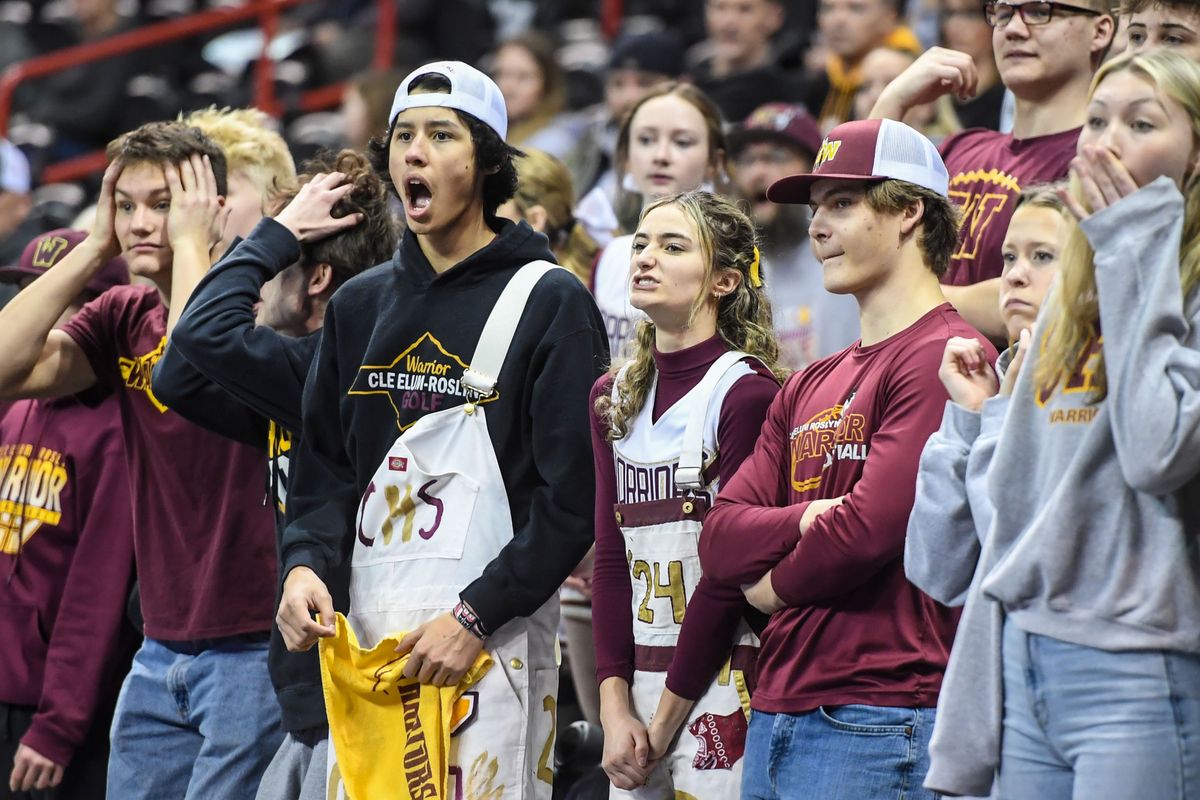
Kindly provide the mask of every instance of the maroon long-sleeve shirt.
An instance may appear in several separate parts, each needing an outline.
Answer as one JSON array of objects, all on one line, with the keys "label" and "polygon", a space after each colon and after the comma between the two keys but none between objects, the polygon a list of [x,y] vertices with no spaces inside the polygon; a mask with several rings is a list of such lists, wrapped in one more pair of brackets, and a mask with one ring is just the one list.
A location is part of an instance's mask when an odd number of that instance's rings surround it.
[{"label": "maroon long-sleeve shirt", "polygon": [[[700,544],[701,564],[708,578],[733,586],[754,582],[771,569],[773,589],[788,606],[773,615],[762,637],[753,707],[771,713],[802,713],[826,705],[862,704],[879,706],[934,707],[956,627],[957,613],[938,604],[907,581],[902,566],[907,520],[913,503],[918,462],[926,439],[939,427],[947,394],[936,374],[948,337],[980,338],[993,361],[996,351],[947,304],[933,309],[904,331],[869,347],[855,346],[814,364],[791,379],[772,405],[755,450],[732,481],[724,485],[706,521]],[[844,496],[843,504],[818,516],[801,538],[798,524],[810,501]]]},{"label": "maroon long-sleeve shirt", "polygon": [[[593,450],[596,464],[595,563],[593,574],[593,626],[598,682],[616,676],[632,683],[634,650],[630,576],[623,536],[614,519],[613,507],[617,500],[614,460],[611,444],[605,438],[605,425],[595,414],[595,400],[612,391],[612,377],[608,374],[597,381],[590,396]],[[686,699],[699,699],[707,689],[730,651],[737,624],[748,607],[739,587],[718,585],[702,577],[689,602],[666,681],[667,688]],[[739,379],[727,393],[717,422],[720,447],[715,466],[723,486],[752,451],[767,409],[780,388],[773,377],[759,366],[760,371]],[[676,353],[654,353],[658,377],[652,417],[656,420],[700,382],[713,362],[730,348],[717,337]]]},{"label": "maroon long-sleeve shirt", "polygon": [[125,469],[119,409],[115,396],[89,406],[75,398],[17,401],[0,416],[0,606],[0,702],[37,708],[31,725],[21,742],[60,765],[67,765],[95,722],[97,709],[113,701],[122,675],[123,654],[127,655],[136,637],[124,617],[133,570],[132,502]]}]

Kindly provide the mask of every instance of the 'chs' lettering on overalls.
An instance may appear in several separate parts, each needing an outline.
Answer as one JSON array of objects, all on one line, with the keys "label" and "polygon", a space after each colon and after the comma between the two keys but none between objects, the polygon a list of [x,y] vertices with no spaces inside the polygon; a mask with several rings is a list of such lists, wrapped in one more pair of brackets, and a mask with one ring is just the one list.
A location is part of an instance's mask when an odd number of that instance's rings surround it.
[{"label": "'chs' lettering on overalls", "polygon": [[[349,621],[362,647],[369,649],[389,634],[411,630],[454,608],[461,590],[475,580],[513,537],[512,518],[505,486],[488,432],[485,406],[477,402],[492,394],[528,298],[538,280],[557,266],[535,261],[521,268],[507,285],[488,318],[462,382],[469,402],[425,415],[399,436],[377,469],[360,502],[351,566]],[[496,664],[466,696],[464,719],[453,720],[448,798],[485,797],[489,800],[547,800],[551,797],[552,757],[558,680],[555,647],[559,610],[556,595],[530,617],[513,619],[487,638],[486,648]],[[344,798],[340,789],[331,788],[330,798]],[[337,755],[330,746],[331,776]],[[402,505],[406,513],[394,516],[393,510]]]}]

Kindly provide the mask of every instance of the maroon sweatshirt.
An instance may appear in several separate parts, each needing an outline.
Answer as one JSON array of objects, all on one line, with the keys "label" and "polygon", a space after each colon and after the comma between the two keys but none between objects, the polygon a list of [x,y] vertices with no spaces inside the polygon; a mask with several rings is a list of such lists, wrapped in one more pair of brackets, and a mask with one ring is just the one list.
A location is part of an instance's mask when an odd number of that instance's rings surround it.
[{"label": "maroon sweatshirt", "polygon": [[118,403],[111,396],[90,407],[74,397],[52,400],[26,400],[13,403],[0,418],[0,616],[0,702],[37,708],[30,728],[20,741],[58,764],[67,765],[93,725],[98,708],[113,702],[122,675],[121,666],[135,636],[125,620],[125,607],[133,571],[132,505],[126,474]]},{"label": "maroon sweatshirt", "polygon": [[[932,600],[907,581],[903,568],[904,537],[914,497],[918,461],[927,438],[938,428],[948,396],[937,375],[946,340],[954,336],[980,338],[993,361],[996,351],[947,304],[933,309],[904,331],[869,347],[855,346],[813,364],[790,379],[770,409],[754,452],[731,482],[724,485],[707,518],[700,545],[701,564],[708,578],[733,586],[752,583],[773,568],[772,585],[787,607],[773,615],[762,637],[753,707],[771,713],[803,713],[824,705],[864,704],[877,706],[926,707],[935,706],[958,615]],[[809,501],[844,496],[843,505],[818,516],[802,538],[798,524]]]},{"label": "maroon sweatshirt", "polygon": [[277,571],[272,507],[266,501],[266,474],[261,451],[208,432],[168,409],[151,391],[151,370],[165,348],[167,310],[155,289],[144,286],[119,286],[84,306],[63,328],[82,349],[102,386],[115,390],[121,410],[130,485],[135,488],[134,543],[146,637],[186,641],[270,631],[272,623]]},{"label": "maroon sweatshirt", "polygon": [[[615,521],[613,506],[618,502],[613,449],[605,437],[606,425],[595,415],[595,399],[611,392],[613,377],[605,374],[596,382],[590,398],[593,451],[596,465],[595,560],[593,575],[593,625],[598,683],[614,675],[632,683],[634,642],[631,603],[631,581],[623,536]],[[698,699],[707,690],[724,660],[729,656],[738,622],[749,608],[738,586],[722,586],[702,578],[689,601],[676,648],[667,676],[667,688],[686,699]],[[767,409],[780,389],[774,377],[759,364],[756,373],[742,377],[728,390],[718,420],[719,449],[715,466],[723,486],[752,451]],[[717,337],[676,353],[653,353],[659,378],[651,417],[656,420],[701,381],[711,364],[730,348]]]}]

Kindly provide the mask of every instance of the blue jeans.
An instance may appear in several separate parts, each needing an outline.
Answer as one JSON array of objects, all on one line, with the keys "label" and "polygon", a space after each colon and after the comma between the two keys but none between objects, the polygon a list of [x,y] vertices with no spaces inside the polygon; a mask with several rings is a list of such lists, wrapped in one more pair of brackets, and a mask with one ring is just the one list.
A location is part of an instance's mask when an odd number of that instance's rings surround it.
[{"label": "blue jeans", "polygon": [[189,648],[146,639],[134,658],[132,668],[121,689],[112,727],[107,796],[124,800],[253,800],[262,775],[283,739],[279,707],[267,672],[267,640],[232,637]]},{"label": "blue jeans", "polygon": [[1106,652],[1023,631],[1011,619],[1005,622],[1003,637],[1004,722],[998,797],[1015,799],[1062,800],[1093,798],[1108,800],[1168,800],[1200,797],[1200,656],[1160,651]]},{"label": "blue jeans", "polygon": [[935,708],[904,708],[849,705],[822,708],[801,715],[775,714],[754,710],[750,721],[743,769],[742,800],[783,800],[819,798],[823,800],[931,800],[938,796],[921,787],[929,766],[928,745],[933,728]]}]

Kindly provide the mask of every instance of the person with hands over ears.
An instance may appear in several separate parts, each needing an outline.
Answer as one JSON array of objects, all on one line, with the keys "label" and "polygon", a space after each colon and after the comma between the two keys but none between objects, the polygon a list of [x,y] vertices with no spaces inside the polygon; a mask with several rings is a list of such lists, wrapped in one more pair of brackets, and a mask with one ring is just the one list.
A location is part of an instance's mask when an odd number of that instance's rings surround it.
[{"label": "person with hands over ears", "polygon": [[1000,306],[1011,346],[1000,355],[993,370],[978,339],[954,338],[947,343],[939,375],[949,395],[939,430],[926,443],[920,462],[914,506],[909,519],[905,551],[905,573],[912,582],[942,604],[965,607],[947,669],[930,746],[930,766],[925,786],[952,795],[989,796],[994,780],[997,726],[988,726],[983,710],[994,706],[1001,682],[999,653],[1003,615],[999,605],[979,592],[980,560],[995,513],[988,492],[989,465],[999,439],[1012,392],[1032,342],[1031,331],[1055,279],[1074,220],[1053,186],[1034,187],[1022,194],[1005,238]]},{"label": "person with hands over ears", "polygon": [[[83,241],[0,312],[0,398],[71,396],[97,386],[113,391],[120,407],[129,486],[134,487],[133,538],[145,637],[122,688],[113,720],[107,791],[109,797],[166,799],[192,797],[250,798],[281,737],[278,706],[273,700],[266,661],[276,573],[270,511],[263,503],[261,458],[251,449],[206,432],[171,411],[152,391],[151,373],[166,344],[168,308],[174,305],[174,254],[171,228],[173,189],[182,200],[194,238],[185,243],[198,253],[210,247],[226,179],[224,154],[199,131],[179,123],[149,123],[111,142],[94,229]],[[122,253],[131,273],[149,280],[150,285],[114,287],[90,302],[59,329],[53,329],[61,313],[108,261]],[[175,186],[167,174],[177,175],[192,171]]]},{"label": "person with hands over ears", "polygon": [[845,123],[829,132],[812,173],[782,178],[767,191],[773,202],[809,203],[814,211],[809,233],[829,291],[854,295],[859,307],[862,340],[838,353],[817,361],[790,379],[771,406],[753,452],[722,490],[706,519],[700,543],[701,564],[708,579],[743,588],[751,604],[772,615],[761,637],[741,797],[764,800],[816,797],[853,800],[933,796],[918,787],[927,767],[926,748],[957,614],[933,601],[904,578],[902,556],[920,450],[940,420],[946,394],[936,374],[948,339],[980,337],[943,298],[937,278],[946,270],[957,240],[958,216],[947,195],[948,174],[933,144],[914,129],[889,119]]},{"label": "person with hands over ears", "polygon": [[1194,542],[1200,470],[1200,397],[1200,314],[1196,292],[1200,275],[1197,165],[1200,159],[1200,65],[1175,53],[1161,50],[1117,59],[1103,66],[1094,81],[1065,203],[1079,221],[1063,250],[1059,280],[1021,351],[1025,354],[987,470],[986,486],[993,513],[954,648],[955,676],[971,692],[939,731],[934,757],[944,762],[936,787],[969,786],[998,798],[1185,798],[1200,781],[1200,769],[1190,745],[1200,733],[1200,570]]},{"label": "person with hands over ears", "polygon": [[[1048,0],[1009,2],[988,0],[981,12],[993,29],[992,43],[1001,80],[1016,98],[1012,133],[972,128],[947,138],[939,148],[950,174],[950,197],[959,205],[963,218],[960,241],[943,281],[945,296],[973,326],[995,341],[1003,340],[1005,331],[999,308],[1001,245],[1022,187],[1065,178],[1084,121],[1089,82],[1111,45],[1116,25],[1112,0],[1076,0],[1072,4]],[[977,96],[980,76],[971,54],[933,46],[884,90],[871,113],[872,118],[901,119],[909,109],[949,94],[961,102]]]},{"label": "person with hands over ears", "polygon": [[592,440],[596,471],[596,553],[593,577],[594,625],[605,744],[603,766],[614,787],[611,796],[653,799],[683,794],[700,799],[734,797],[739,791],[756,639],[743,618],[747,602],[736,586],[716,586],[701,575],[697,547],[703,517],[720,487],[750,454],[770,402],[778,392],[778,345],[772,329],[753,222],[731,202],[706,192],[671,195],[647,206],[633,240],[631,303],[650,317],[639,324],[631,358],[600,379],[592,390]]},{"label": "person with hands over ears", "polygon": [[[281,540],[285,517],[289,468],[301,424],[301,398],[330,296],[349,278],[389,257],[396,246],[397,230],[389,209],[390,197],[382,179],[363,155],[347,150],[314,158],[305,164],[306,174],[280,183],[267,207],[274,216],[265,218],[208,273],[194,291],[164,354],[152,372],[155,394],[183,417],[209,430],[256,447],[268,461],[277,540]],[[325,797],[328,730],[317,653],[289,653],[277,628],[273,630],[267,659],[286,735],[259,786],[257,800],[305,800]],[[349,575],[343,569],[324,576],[342,609],[346,608]]]},{"label": "person with hands over ears", "polygon": [[[304,390],[302,430],[289,492],[289,521],[282,546],[284,584],[277,622],[290,649],[303,649],[334,635],[334,603],[322,576],[348,562],[351,572],[348,624],[337,628],[367,650],[394,636],[405,677],[452,691],[483,652],[493,665],[471,689],[471,713],[452,728],[447,791],[519,798],[550,798],[553,776],[550,765],[557,694],[557,590],[591,545],[592,467],[587,445],[587,394],[608,359],[601,317],[582,282],[552,264],[547,238],[527,225],[498,218],[496,209],[516,191],[515,150],[505,143],[508,116],[499,89],[489,77],[461,62],[434,62],[411,72],[396,92],[386,138],[373,141],[370,158],[403,203],[407,228],[392,259],[348,281],[328,303],[322,335]],[[399,756],[369,761],[398,781],[429,763]],[[346,651],[340,638],[332,647],[322,643],[322,660]],[[400,705],[397,726],[417,735]],[[340,737],[331,718],[333,750]]]}]

